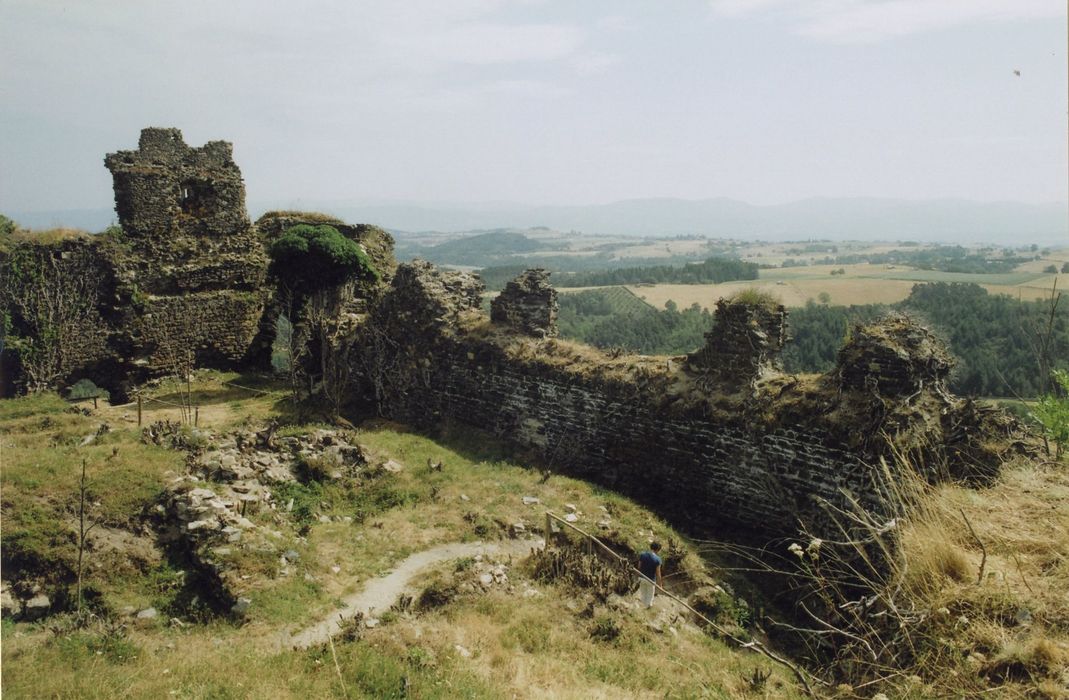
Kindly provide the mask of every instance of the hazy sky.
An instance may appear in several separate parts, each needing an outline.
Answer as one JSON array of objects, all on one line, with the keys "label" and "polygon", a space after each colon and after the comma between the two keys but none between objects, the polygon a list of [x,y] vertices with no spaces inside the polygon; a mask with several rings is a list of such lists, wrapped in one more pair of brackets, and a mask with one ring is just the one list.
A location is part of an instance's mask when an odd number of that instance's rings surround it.
[{"label": "hazy sky", "polygon": [[135,148],[141,126],[177,126],[193,146],[215,138],[232,141],[252,201],[285,204],[301,200],[401,200],[583,204],[638,197],[729,198],[771,204],[812,196],[963,197],[981,200],[1064,201],[1067,197],[1066,0],[647,0],[643,1],[435,0],[272,2],[265,0],[82,0],[0,0],[0,211],[111,207],[111,182],[101,160],[106,152]]}]

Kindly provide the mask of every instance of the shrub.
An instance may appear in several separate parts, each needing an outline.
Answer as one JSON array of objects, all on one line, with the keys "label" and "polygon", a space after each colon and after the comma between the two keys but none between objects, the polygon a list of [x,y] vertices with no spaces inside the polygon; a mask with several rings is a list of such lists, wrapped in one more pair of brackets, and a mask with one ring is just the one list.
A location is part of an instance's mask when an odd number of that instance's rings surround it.
[{"label": "shrub", "polygon": [[595,619],[590,629],[589,633],[592,639],[604,642],[613,642],[621,635],[622,629],[618,621],[614,618],[608,615],[604,615]]},{"label": "shrub", "polygon": [[433,580],[425,587],[416,600],[415,606],[418,611],[425,612],[448,605],[458,594],[458,588],[451,577],[438,577]]},{"label": "shrub", "polygon": [[109,398],[109,392],[97,386],[89,378],[84,378],[79,380],[68,389],[67,398],[73,401],[92,398]]},{"label": "shrub", "polygon": [[1032,414],[1036,421],[1042,426],[1045,437],[1055,444],[1055,457],[1060,458],[1069,442],[1069,372],[1062,370],[1055,370],[1052,374],[1055,383],[1060,389],[1060,396],[1056,393],[1049,394],[1042,396],[1036,404]]},{"label": "shrub", "polygon": [[364,279],[378,279],[377,273],[373,268],[367,255],[359,244],[345,237],[335,228],[325,224],[314,226],[303,224],[289,229],[270,246],[269,253],[272,260],[270,270],[274,276],[290,289],[306,294],[318,290],[338,285],[354,277]]},{"label": "shrub", "polygon": [[772,310],[776,308],[780,303],[777,297],[770,293],[755,287],[750,287],[741,290],[732,296],[729,301],[735,304],[743,304],[762,307]]}]

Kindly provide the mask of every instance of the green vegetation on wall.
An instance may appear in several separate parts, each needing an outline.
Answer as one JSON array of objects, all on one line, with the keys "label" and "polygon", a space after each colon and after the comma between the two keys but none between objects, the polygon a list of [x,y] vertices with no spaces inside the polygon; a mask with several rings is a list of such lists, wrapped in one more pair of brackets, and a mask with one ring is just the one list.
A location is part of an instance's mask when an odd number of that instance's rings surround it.
[{"label": "green vegetation on wall", "polygon": [[270,272],[289,289],[306,293],[337,285],[353,277],[378,280],[378,276],[367,255],[357,243],[345,237],[334,227],[327,225],[314,226],[303,224],[289,229],[269,247],[271,261]]}]

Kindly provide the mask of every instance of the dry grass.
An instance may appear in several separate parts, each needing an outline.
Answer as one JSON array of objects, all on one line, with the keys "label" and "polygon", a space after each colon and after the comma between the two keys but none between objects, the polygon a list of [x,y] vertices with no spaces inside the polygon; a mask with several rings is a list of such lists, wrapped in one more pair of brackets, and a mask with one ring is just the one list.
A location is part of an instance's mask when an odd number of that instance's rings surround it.
[{"label": "dry grass", "polygon": [[[882,518],[869,520],[862,513],[842,514],[844,540],[870,542],[862,545],[821,544],[812,556],[805,542],[798,554],[809,610],[820,612],[805,625],[817,631],[799,635],[813,643],[814,654],[827,660],[825,675],[859,687],[907,697],[975,696],[979,697],[1069,697],[1069,519],[1069,476],[1064,467],[1021,462],[1007,467],[998,482],[983,490],[948,484],[931,488],[901,465],[893,482],[886,483],[897,519],[890,529]],[[865,582],[865,593],[841,584],[846,579]],[[829,632],[836,641],[831,656],[822,644]]]},{"label": "dry grass", "polygon": [[[389,487],[415,497],[359,523],[315,523],[302,541],[270,511],[253,517],[284,533],[279,546],[301,552],[287,576],[279,574],[278,553],[245,552],[245,571],[257,572],[249,621],[240,629],[221,622],[168,624],[174,590],[182,574],[152,550],[139,565],[119,566],[132,552],[125,527],[139,528],[140,514],[173,472],[182,471],[182,452],[140,444],[135,406],[103,406],[92,416],[66,412],[68,405],[54,396],[0,402],[3,449],[4,547],[25,547],[68,568],[73,556],[66,517],[81,455],[89,457],[92,482],[116,552],[93,549],[87,583],[101,594],[100,607],[128,626],[126,634],[110,638],[97,628],[53,634],[47,624],[3,622],[3,693],[13,698],[60,697],[339,697],[343,694],[328,651],[293,652],[280,647],[286,634],[330,613],[338,600],[413,552],[445,542],[505,536],[501,524],[522,522],[533,532],[540,527],[544,507],[563,512],[565,503],[574,504],[585,527],[611,512],[613,540],[632,550],[644,547],[650,539],[686,541],[658,518],[626,499],[560,475],[543,482],[541,472],[506,460],[507,451],[483,435],[457,431],[436,442],[385,422],[363,426],[357,437],[376,459],[393,459],[404,466]],[[547,586],[539,598],[476,599],[425,617],[403,617],[355,643],[336,645],[348,697],[398,697],[407,681],[410,697],[664,697],[734,696],[760,661],[698,634],[683,639],[648,632],[641,619],[620,622],[633,632],[628,645],[608,647],[588,635],[589,621],[576,613],[572,592]],[[193,386],[204,427],[221,431],[279,416],[279,397],[238,389],[226,383],[253,384],[253,378],[201,372]],[[348,506],[339,493],[324,489],[319,513],[346,515]],[[162,612],[157,620],[139,625],[120,611],[153,605]],[[114,427],[98,444],[78,446],[104,420]],[[759,697],[778,697],[787,680],[775,674]],[[164,382],[149,393],[164,400],[178,389]],[[147,422],[176,409],[154,406],[145,410]],[[457,655],[456,643],[477,652],[469,659]],[[524,506],[523,495],[538,496],[540,505]],[[441,472],[429,470],[427,459],[445,464]],[[687,566],[703,566],[691,552]],[[308,429],[290,425],[288,434]]]},{"label": "dry grass", "polygon": [[[906,299],[919,279],[912,279],[920,275],[933,281],[941,279],[948,281],[976,282],[993,294],[1003,294],[1028,301],[1047,295],[1056,275],[1039,276],[1018,274],[1006,275],[977,275],[916,271],[904,266],[894,269],[869,264],[823,265],[761,270],[759,279],[704,285],[663,284],[627,288],[654,308],[662,309],[669,299],[683,309],[696,303],[711,311],[719,298],[728,298],[744,289],[754,287],[772,295],[783,305],[796,308],[805,306],[808,301],[818,302],[822,292],[829,294],[831,305],[892,304]],[[832,276],[832,271],[843,269],[845,274]],[[1023,272],[1040,272],[1041,270],[1019,270]]]},{"label": "dry grass", "polygon": [[11,235],[11,240],[16,243],[30,243],[42,245],[48,245],[67,240],[80,239],[87,239],[92,235],[82,229],[67,227],[56,228],[35,230],[23,229],[16,229]]},{"label": "dry grass", "polygon": [[[623,611],[598,605],[582,590],[536,584],[539,596],[527,598],[500,590],[481,596],[461,598],[430,613],[402,620],[367,636],[367,641],[394,648],[394,654],[403,655],[420,648],[432,664],[459,657],[458,645],[472,656],[462,659],[465,666],[505,697],[532,698],[680,698],[715,697],[788,698],[800,696],[795,686],[783,670],[756,656],[739,654],[681,620],[674,625],[675,631],[656,632],[646,625],[655,618],[657,612]],[[763,689],[751,690],[749,680],[755,668],[771,675]],[[597,628],[613,628],[613,639],[597,635]]]}]

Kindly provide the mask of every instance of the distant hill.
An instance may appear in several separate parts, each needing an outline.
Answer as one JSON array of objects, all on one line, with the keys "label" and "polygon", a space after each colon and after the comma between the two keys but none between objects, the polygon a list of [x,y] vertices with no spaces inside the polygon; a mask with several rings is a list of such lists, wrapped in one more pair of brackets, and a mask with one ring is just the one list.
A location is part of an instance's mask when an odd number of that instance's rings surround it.
[{"label": "distant hill", "polygon": [[[303,202],[302,207],[321,210],[349,221],[372,223],[391,229],[409,231],[457,231],[546,226],[562,231],[577,230],[585,233],[644,236],[698,234],[716,237],[774,240],[830,239],[839,240],[911,240],[954,243],[1064,243],[1069,240],[1069,203],[1034,204],[1015,202],[980,202],[958,199],[906,200],[871,198],[814,198],[778,205],[759,206],[725,198],[700,200],[664,199],[635,199],[594,206],[534,206],[510,204],[462,204]],[[62,224],[98,230],[115,218],[111,209],[58,212],[4,212],[24,225],[36,227]],[[278,208],[252,206],[254,219],[259,209]]]},{"label": "distant hill", "polygon": [[92,232],[100,232],[119,219],[112,208],[100,208],[98,209],[77,209],[27,212],[21,211],[0,211],[23,227],[33,229],[45,229],[65,227],[77,228]]},{"label": "distant hill", "polygon": [[828,239],[841,240],[911,240],[954,243],[1063,243],[1069,240],[1069,206],[1065,203],[1030,204],[1015,202],[978,202],[958,199],[904,200],[870,198],[810,199],[779,205],[760,206],[723,198],[703,200],[659,199],[635,199],[594,206],[453,205],[381,204],[362,206],[333,205],[327,210],[348,220],[365,221],[390,228],[413,231],[430,230],[449,231],[511,227],[547,226],[562,231],[577,230],[586,233],[642,236],[704,234],[713,237],[776,240]]},{"label": "distant hill", "polygon": [[546,250],[552,248],[545,243],[529,238],[522,233],[498,230],[447,241],[436,245],[406,245],[404,251],[399,250],[398,255],[402,257],[420,257],[436,263],[460,265],[483,266],[509,259],[515,255]]}]

